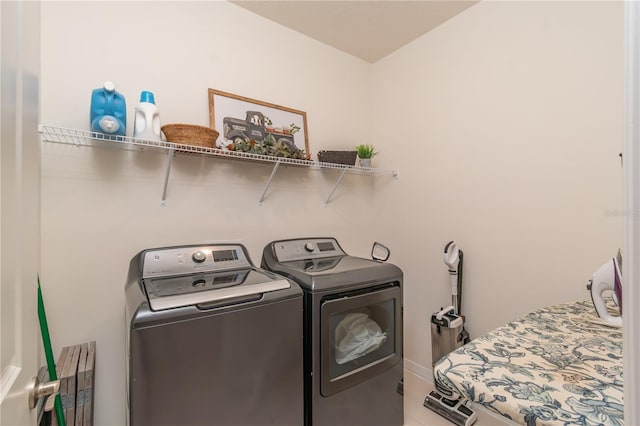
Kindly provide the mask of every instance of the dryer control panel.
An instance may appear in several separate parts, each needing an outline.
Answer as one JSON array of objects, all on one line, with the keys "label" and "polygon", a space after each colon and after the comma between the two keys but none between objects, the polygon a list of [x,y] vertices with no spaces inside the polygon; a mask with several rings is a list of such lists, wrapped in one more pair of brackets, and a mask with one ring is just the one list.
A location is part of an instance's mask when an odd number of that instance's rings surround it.
[{"label": "dryer control panel", "polygon": [[212,245],[210,246],[190,246],[163,248],[147,250],[143,253],[142,278],[173,276],[197,272],[211,272],[253,267],[243,245]]},{"label": "dryer control panel", "polygon": [[280,262],[292,261],[316,258],[343,256],[346,254],[340,247],[334,238],[309,238],[301,239],[277,241],[273,243],[273,248],[276,259]]}]

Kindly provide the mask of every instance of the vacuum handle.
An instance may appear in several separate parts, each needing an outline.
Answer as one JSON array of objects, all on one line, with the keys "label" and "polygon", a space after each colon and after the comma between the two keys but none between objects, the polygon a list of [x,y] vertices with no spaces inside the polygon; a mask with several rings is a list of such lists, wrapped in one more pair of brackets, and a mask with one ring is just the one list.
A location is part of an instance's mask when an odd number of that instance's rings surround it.
[{"label": "vacuum handle", "polygon": [[455,310],[453,305],[446,307],[436,314],[436,319],[440,321],[444,316],[445,315],[449,313],[455,313]]},{"label": "vacuum handle", "polygon": [[457,274],[451,274],[450,279],[451,291],[451,295],[454,296],[458,296],[458,279]]}]

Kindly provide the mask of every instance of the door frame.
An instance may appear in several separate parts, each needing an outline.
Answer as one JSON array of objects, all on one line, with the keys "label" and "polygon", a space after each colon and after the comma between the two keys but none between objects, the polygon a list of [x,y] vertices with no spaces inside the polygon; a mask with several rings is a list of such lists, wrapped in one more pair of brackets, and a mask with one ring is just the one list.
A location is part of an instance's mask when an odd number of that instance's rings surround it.
[{"label": "door frame", "polygon": [[32,377],[38,376],[38,367],[41,363],[40,339],[37,310],[37,277],[40,264],[40,139],[38,134],[40,67],[40,1],[1,1],[0,6],[0,162],[0,293],[0,312],[2,331],[0,338],[0,424],[20,426],[36,425],[39,410],[30,410],[28,406],[29,385]]}]

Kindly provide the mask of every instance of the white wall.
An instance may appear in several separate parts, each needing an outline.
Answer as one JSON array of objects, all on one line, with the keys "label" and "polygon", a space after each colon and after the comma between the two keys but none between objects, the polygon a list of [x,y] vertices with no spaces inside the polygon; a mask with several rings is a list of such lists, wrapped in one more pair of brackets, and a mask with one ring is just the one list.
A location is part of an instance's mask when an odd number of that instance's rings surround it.
[{"label": "white wall", "polygon": [[389,243],[405,273],[405,358],[430,370],[431,350],[428,326],[431,313],[450,302],[448,277],[441,253],[448,240],[456,240],[465,253],[463,309],[468,318],[468,328],[473,338],[542,305],[589,298],[585,286],[592,273],[622,245],[622,171],[618,154],[622,151],[623,89],[623,8],[621,2],[481,2],[373,66],[373,133],[384,159],[398,165],[401,173],[397,185],[376,193],[378,217],[388,221],[380,238]]},{"label": "white wall", "polygon": [[[393,177],[346,176],[327,207],[323,204],[339,175],[335,172],[280,168],[262,206],[258,202],[272,168],[266,165],[178,156],[173,164],[166,208],[160,205],[166,155],[84,148],[46,143],[42,147],[42,284],[55,352],[65,345],[97,339],[96,425],[124,425],[125,412],[124,284],[130,258],[140,250],[152,247],[212,241],[239,241],[247,245],[254,262],[259,264],[263,247],[276,238],[335,235],[349,252],[367,257],[376,234],[366,235],[371,220],[371,194],[374,182]],[[349,148],[370,137],[370,65],[273,23],[227,2],[44,2],[42,9],[42,123],[87,130],[91,90],[109,78],[128,99],[129,130],[141,89],[154,91],[162,122],[208,124],[207,88],[214,88],[306,111],[312,155],[322,148]]]},{"label": "white wall", "polygon": [[207,88],[211,87],[303,110],[308,114],[311,152],[372,141],[382,153],[374,159],[375,166],[400,169],[400,178],[347,176],[329,206],[323,204],[337,177],[336,173],[291,169],[279,171],[263,205],[257,204],[271,169],[263,165],[179,156],[171,173],[167,207],[160,206],[165,155],[42,144],[42,282],[55,351],[66,345],[93,339],[98,341],[96,425],[124,425],[124,282],[129,260],[140,249],[165,245],[223,240],[244,242],[258,264],[263,246],[273,239],[307,235],[335,235],[351,254],[367,256],[372,240],[382,241],[392,249],[392,261],[405,270],[405,354],[411,366],[430,368],[429,313],[449,302],[446,271],[441,256],[445,242],[455,238],[466,254],[464,307],[473,337],[540,305],[587,298],[585,284],[591,273],[621,245],[621,175],[618,156],[622,146],[622,6],[616,3],[573,3],[482,2],[372,66],[224,2],[44,2],[42,9],[42,123],[87,129],[90,91],[109,78],[128,99],[130,129],[133,109],[141,90],[153,90],[163,121],[208,125]]}]

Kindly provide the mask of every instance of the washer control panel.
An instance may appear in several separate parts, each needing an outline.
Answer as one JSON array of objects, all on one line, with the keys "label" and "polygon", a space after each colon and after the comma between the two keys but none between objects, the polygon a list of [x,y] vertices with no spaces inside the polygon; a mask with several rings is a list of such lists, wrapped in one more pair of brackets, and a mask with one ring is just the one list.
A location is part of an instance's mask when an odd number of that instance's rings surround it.
[{"label": "washer control panel", "polygon": [[341,256],[346,254],[340,247],[334,238],[311,238],[309,239],[304,239],[277,241],[273,243],[273,248],[275,256],[279,262],[292,261],[314,258],[319,258]]},{"label": "washer control panel", "polygon": [[142,278],[177,275],[198,272],[212,272],[232,269],[247,268],[252,266],[246,254],[246,249],[241,245],[232,245],[192,246],[153,249],[144,252],[142,262]]}]

